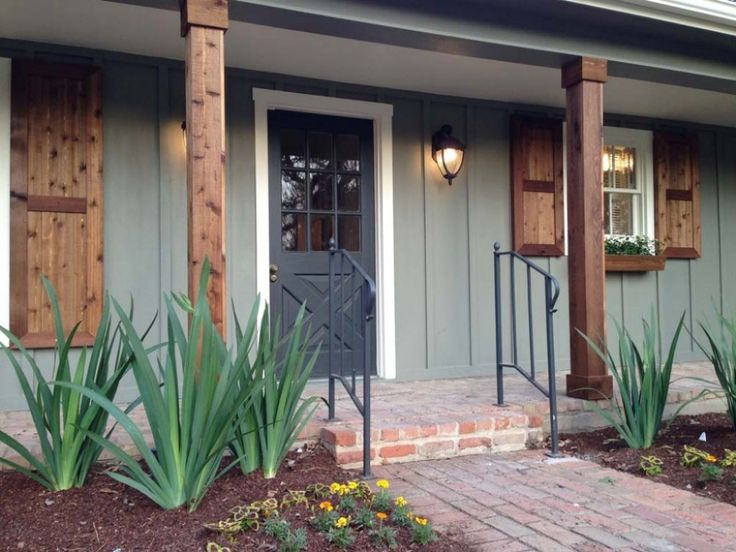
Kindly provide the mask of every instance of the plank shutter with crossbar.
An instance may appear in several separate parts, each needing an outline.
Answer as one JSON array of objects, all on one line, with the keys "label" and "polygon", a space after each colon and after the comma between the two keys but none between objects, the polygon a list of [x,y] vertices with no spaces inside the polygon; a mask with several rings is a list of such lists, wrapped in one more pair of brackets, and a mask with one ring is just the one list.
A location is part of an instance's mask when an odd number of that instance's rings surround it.
[{"label": "plank shutter with crossbar", "polygon": [[514,249],[521,254],[536,256],[559,256],[564,254],[564,199],[562,121],[544,118],[512,117],[511,127],[512,149],[511,155],[512,171],[512,208]]},{"label": "plank shutter with crossbar", "polygon": [[103,196],[102,169],[102,82],[100,69],[87,66],[37,63],[15,60],[12,71],[11,157],[11,282],[10,329],[28,347],[53,347],[55,343],[53,316],[40,276],[46,275],[57,290],[65,332],[69,332],[76,323],[81,323],[73,344],[78,346],[91,344],[101,315],[103,296]]},{"label": "plank shutter with crossbar", "polygon": [[654,138],[655,176],[657,189],[656,194],[656,238],[665,244],[664,255],[669,258],[678,258],[693,259],[701,256],[700,191],[697,134],[676,134],[657,131]]}]

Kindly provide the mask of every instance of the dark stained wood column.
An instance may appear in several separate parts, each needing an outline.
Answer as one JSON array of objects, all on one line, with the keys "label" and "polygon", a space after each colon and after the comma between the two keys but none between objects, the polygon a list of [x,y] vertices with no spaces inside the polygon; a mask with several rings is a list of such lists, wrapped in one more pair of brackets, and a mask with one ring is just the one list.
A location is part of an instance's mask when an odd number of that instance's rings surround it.
[{"label": "dark stained wood column", "polygon": [[226,317],[225,244],[225,195],[224,34],[228,26],[228,0],[181,0],[182,36],[186,37],[186,105],[188,220],[188,283],[190,298],[196,299],[202,264],[207,256],[211,264],[211,274],[208,293],[213,319],[224,338]]},{"label": "dark stained wood column", "polygon": [[567,377],[567,392],[569,396],[594,400],[610,397],[612,393],[612,378],[607,372],[605,364],[586,343],[578,331],[597,341],[605,340],[605,273],[603,241],[604,233],[602,175],[603,121],[603,85],[607,79],[607,60],[581,57],[562,68],[562,85],[566,90],[566,117],[568,232],[569,309],[571,341],[571,373]]}]

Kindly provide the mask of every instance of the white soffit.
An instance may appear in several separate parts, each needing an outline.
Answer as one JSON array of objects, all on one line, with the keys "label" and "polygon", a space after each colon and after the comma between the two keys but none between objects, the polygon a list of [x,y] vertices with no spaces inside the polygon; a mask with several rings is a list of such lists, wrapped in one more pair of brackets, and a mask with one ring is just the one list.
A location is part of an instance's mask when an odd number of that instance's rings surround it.
[{"label": "white soffit", "polygon": [[[236,22],[232,22],[226,37],[226,60],[227,66],[349,83],[463,97],[558,107],[564,107],[564,92],[560,87],[559,71],[555,69],[453,55]],[[179,18],[176,12],[94,0],[3,0],[3,16],[0,20],[0,37],[116,51],[182,60],[185,45],[179,34]],[[736,95],[620,78],[611,78],[605,89],[605,108],[607,112],[732,126],[736,126]],[[126,28],[135,32],[120,32]]]}]

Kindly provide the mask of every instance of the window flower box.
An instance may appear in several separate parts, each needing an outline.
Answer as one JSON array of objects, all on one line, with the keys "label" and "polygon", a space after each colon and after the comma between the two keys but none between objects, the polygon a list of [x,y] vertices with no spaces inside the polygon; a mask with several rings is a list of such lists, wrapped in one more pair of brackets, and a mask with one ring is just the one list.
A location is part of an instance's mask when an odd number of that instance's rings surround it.
[{"label": "window flower box", "polygon": [[664,255],[605,255],[605,268],[606,272],[637,272],[660,271],[664,269],[666,258]]}]

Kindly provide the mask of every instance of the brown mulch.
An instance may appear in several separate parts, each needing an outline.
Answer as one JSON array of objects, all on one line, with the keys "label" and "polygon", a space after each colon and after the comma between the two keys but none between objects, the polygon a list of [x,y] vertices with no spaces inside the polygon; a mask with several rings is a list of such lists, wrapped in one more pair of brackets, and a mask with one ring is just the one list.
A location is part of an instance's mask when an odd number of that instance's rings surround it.
[{"label": "brown mulch", "polygon": [[[656,481],[720,501],[736,505],[736,468],[725,468],[722,481],[698,481],[702,470],[697,467],[686,468],[680,464],[684,445],[692,446],[716,456],[720,460],[724,454],[724,449],[736,450],[736,436],[729,417],[723,414],[705,414],[694,416],[679,416],[669,427],[665,424],[653,447],[643,450],[634,450],[627,448],[625,443],[617,438],[617,433],[611,428],[583,433],[560,435],[562,452],[590,460],[611,468],[643,477],[649,477],[640,470],[641,456],[655,455],[663,461],[662,474],[651,478]],[[698,440],[703,431],[706,435],[706,442]]]},{"label": "brown mulch", "polygon": [[[277,551],[276,540],[261,533],[243,533],[234,544],[204,528],[202,524],[226,518],[231,508],[269,497],[280,499],[288,490],[304,490],[309,484],[342,481],[359,476],[338,468],[327,451],[317,446],[298,454],[293,452],[276,478],[267,481],[258,473],[242,476],[237,467],[218,480],[195,512],[190,514],[184,509],[164,511],[142,495],[104,475],[102,466],[92,474],[84,487],[57,493],[47,491],[36,483],[14,472],[0,472],[0,550],[112,552],[153,551],[203,551],[210,540],[229,546],[232,552],[249,551]],[[308,551],[326,552],[333,549],[322,536],[310,527],[307,520],[310,514],[303,506],[286,509],[283,515],[295,527],[309,527]],[[399,550],[425,550],[431,552],[464,552],[471,548],[446,536],[425,548],[410,544],[407,529],[399,533]],[[349,550],[360,552],[375,549],[364,532],[356,532],[356,542]]]}]

